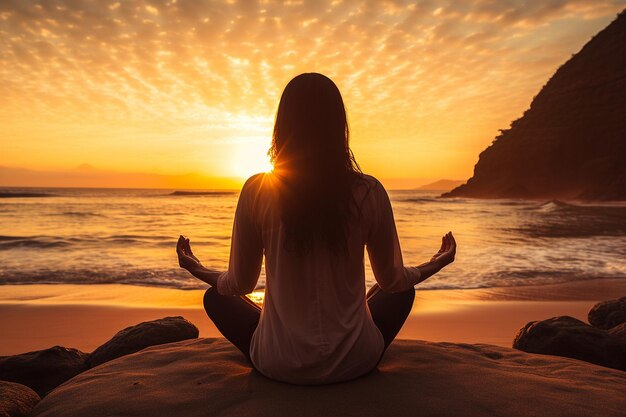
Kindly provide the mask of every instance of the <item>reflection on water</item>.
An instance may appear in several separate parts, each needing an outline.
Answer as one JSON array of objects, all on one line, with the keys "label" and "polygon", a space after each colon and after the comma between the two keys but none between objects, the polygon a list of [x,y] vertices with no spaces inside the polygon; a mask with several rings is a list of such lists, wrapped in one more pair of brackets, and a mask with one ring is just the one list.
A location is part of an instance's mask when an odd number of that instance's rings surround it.
[{"label": "reflection on water", "polygon": [[[179,233],[189,236],[197,254],[207,266],[222,270],[227,267],[232,223],[238,192],[173,193],[168,190],[47,189],[0,189],[1,198],[16,192],[32,194],[0,199],[0,283],[124,283],[182,288],[205,288],[205,284],[177,268],[175,246]],[[569,204],[557,201],[541,202],[506,200],[440,199],[431,191],[390,191],[406,265],[414,265],[424,262],[438,249],[441,235],[450,230],[454,231],[459,246],[456,263],[422,284],[419,288],[473,288],[507,285],[519,285],[596,278],[626,278],[626,205],[617,203],[593,205]],[[366,256],[366,275],[369,285],[374,284],[373,276]],[[258,286],[263,288],[265,276],[263,271]]]}]

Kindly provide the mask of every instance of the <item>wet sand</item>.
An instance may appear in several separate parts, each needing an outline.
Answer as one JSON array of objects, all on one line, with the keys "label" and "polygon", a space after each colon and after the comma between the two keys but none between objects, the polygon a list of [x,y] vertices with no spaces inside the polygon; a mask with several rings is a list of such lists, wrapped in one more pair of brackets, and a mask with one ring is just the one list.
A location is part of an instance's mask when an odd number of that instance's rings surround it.
[{"label": "wet sand", "polygon": [[[60,285],[0,285],[0,355],[9,355],[61,345],[89,352],[109,339],[122,328],[144,321],[168,316],[181,315],[196,325],[200,331],[200,337],[217,337],[221,336],[202,309],[203,290],[181,290],[113,284],[83,285]],[[598,301],[626,295],[626,279],[609,279],[550,285],[466,290],[418,290],[412,312],[397,338],[460,343],[484,343],[510,347],[516,332],[529,321],[564,315],[586,320],[588,310]]]}]

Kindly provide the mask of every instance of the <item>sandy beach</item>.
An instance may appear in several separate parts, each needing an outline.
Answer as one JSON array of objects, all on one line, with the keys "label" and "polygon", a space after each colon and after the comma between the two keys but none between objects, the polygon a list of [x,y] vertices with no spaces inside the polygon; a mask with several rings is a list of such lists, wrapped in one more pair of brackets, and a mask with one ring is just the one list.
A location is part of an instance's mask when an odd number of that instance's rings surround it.
[{"label": "sandy beach", "polygon": [[140,417],[160,415],[206,416],[279,415],[316,416],[328,411],[329,404],[335,415],[416,415],[451,416],[601,415],[621,416],[626,403],[622,395],[626,382],[623,371],[564,357],[526,353],[511,347],[514,336],[527,322],[567,314],[586,321],[588,310],[597,302],[626,295],[626,279],[603,279],[551,285],[463,290],[418,290],[411,315],[377,368],[367,375],[350,382],[316,387],[304,387],[272,381],[251,368],[239,351],[219,334],[202,309],[203,290],[181,290],[123,285],[7,285],[0,287],[0,355],[9,355],[61,345],[91,352],[123,328],[144,321],[180,314],[199,327],[200,338],[152,346],[83,371],[53,390],[40,401],[37,395],[32,405],[32,416],[104,416],[114,414]]},{"label": "sandy beach", "polygon": [[[61,345],[89,352],[108,340],[121,329],[145,321],[170,316],[183,316],[199,328],[201,337],[221,337],[219,333],[202,309],[203,290],[182,290],[113,284],[83,285],[60,285],[0,285],[0,355],[9,355]],[[626,280],[608,279],[581,281],[572,283],[519,287],[503,287],[467,290],[418,290],[412,312],[397,338],[438,342],[481,343],[510,347],[516,332],[529,321],[564,315],[572,316],[586,321],[588,311],[596,302],[626,295]]]}]

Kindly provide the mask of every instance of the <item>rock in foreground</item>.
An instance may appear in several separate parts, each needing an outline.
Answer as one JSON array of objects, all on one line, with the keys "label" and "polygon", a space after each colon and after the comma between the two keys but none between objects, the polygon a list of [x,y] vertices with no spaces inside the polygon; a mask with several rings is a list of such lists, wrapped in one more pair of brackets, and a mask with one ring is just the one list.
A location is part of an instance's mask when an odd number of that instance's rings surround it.
[{"label": "rock in foreground", "polygon": [[596,327],[604,329],[610,329],[622,323],[626,322],[626,296],[618,299],[603,301],[597,304],[589,311],[588,316],[589,323]]},{"label": "rock in foreground", "polygon": [[140,352],[111,361],[81,374],[53,391],[34,408],[33,417],[109,416],[113,415],[136,416],[296,416],[345,415],[372,416],[482,416],[575,415],[622,416],[626,405],[626,373],[571,359],[529,354],[516,350],[488,345],[476,345],[411,341],[397,341],[392,344],[378,368],[367,376],[345,383],[323,386],[297,386],[271,381],[251,369],[240,352],[224,339],[195,339],[147,348]]},{"label": "rock in foreground", "polygon": [[33,390],[26,386],[16,383],[4,381],[0,381],[0,417],[25,417],[29,416],[34,406],[39,402],[40,398]]},{"label": "rock in foreground", "polygon": [[620,340],[626,345],[626,322],[624,322],[608,330],[608,333],[615,338],[619,339]]},{"label": "rock in foreground", "polygon": [[174,317],[167,317],[151,321],[143,322],[119,331],[113,338],[96,349],[88,358],[88,365],[91,367],[97,366],[103,363],[122,356],[137,352],[147,347],[161,344],[170,343],[193,338],[197,338],[199,334],[197,327],[182,317],[178,316]]},{"label": "rock in foreground", "polygon": [[527,352],[561,356],[582,360],[599,365],[626,371],[626,345],[622,341],[605,330],[593,327],[577,319],[568,316],[552,317],[546,320],[530,322],[523,327],[516,336],[513,343],[513,347]]},{"label": "rock in foreground", "polygon": [[10,356],[0,357],[0,380],[15,382],[28,386],[43,397],[51,390],[64,382],[87,369],[86,362],[88,354],[75,349],[58,346],[52,348]]}]

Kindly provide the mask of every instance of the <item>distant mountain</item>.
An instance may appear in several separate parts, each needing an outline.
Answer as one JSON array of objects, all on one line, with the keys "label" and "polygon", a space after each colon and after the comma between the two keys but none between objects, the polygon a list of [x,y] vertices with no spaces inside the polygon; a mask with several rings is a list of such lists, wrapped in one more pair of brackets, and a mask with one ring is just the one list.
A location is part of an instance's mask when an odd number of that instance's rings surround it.
[{"label": "distant mountain", "polygon": [[626,200],[626,11],[624,9],[610,25],[596,35],[573,57],[561,66],[533,100],[528,110],[507,129],[502,130],[491,145],[481,153],[472,178],[465,184],[443,195],[444,197],[511,198],[536,198],[598,200]]},{"label": "distant mountain", "polygon": [[416,189],[421,190],[429,190],[444,191],[451,190],[466,182],[462,180],[454,180],[442,179],[437,181],[427,184]]},{"label": "distant mountain", "polygon": [[432,182],[432,178],[388,178],[376,175],[376,178],[378,178],[385,188],[389,190],[413,190],[425,184]]}]

